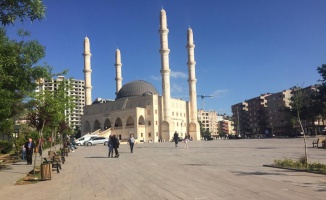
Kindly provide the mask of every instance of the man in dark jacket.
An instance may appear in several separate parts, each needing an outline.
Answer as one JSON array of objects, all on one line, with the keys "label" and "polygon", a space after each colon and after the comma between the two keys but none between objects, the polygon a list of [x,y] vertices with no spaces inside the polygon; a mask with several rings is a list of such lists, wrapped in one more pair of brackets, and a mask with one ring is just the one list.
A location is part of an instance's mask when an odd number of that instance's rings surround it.
[{"label": "man in dark jacket", "polygon": [[175,147],[177,147],[178,143],[178,135],[177,131],[175,131],[174,136],[173,138],[175,143]]},{"label": "man in dark jacket", "polygon": [[30,165],[32,164],[32,159],[33,151],[35,147],[35,145],[31,138],[30,139],[29,137],[28,142],[25,143],[26,152],[26,156],[27,164]]},{"label": "man in dark jacket", "polygon": [[119,157],[119,153],[118,150],[119,146],[120,142],[119,144],[119,139],[117,138],[115,134],[112,136],[113,147],[115,151],[115,158],[118,158]]}]

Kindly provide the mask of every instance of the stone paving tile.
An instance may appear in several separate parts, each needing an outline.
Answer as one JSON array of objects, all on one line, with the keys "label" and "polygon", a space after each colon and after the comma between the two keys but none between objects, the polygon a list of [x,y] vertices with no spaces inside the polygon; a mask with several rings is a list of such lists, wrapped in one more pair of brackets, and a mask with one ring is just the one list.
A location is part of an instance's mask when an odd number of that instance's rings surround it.
[{"label": "stone paving tile", "polygon": [[[326,199],[326,176],[272,168],[262,167],[263,164],[271,164],[274,159],[280,159],[285,157],[294,158],[300,158],[303,154],[303,138],[293,139],[274,139],[203,141],[190,142],[190,148],[185,150],[181,147],[175,148],[173,143],[136,144],[134,153],[131,154],[127,145],[121,145],[119,158],[107,158],[107,146],[79,147],[75,153],[70,153],[66,163],[62,166],[62,170],[58,174],[53,171],[51,180],[23,186],[12,186],[11,182],[0,186],[0,199],[23,199],[26,195],[33,196],[33,200],[40,199],[97,199],[190,199],[204,200],[213,199],[297,199]],[[325,150],[308,148],[309,160],[326,163]],[[0,176],[10,176],[10,171],[5,174],[1,172]],[[314,138],[308,138],[309,145]]]}]

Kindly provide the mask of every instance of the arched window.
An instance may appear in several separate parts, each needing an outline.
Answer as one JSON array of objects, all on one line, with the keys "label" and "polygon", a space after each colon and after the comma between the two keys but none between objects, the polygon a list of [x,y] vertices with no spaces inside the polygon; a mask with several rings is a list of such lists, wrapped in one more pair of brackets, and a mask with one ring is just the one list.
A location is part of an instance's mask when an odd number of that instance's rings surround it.
[{"label": "arched window", "polygon": [[104,123],[104,130],[111,128],[111,123],[109,119],[106,119]]},{"label": "arched window", "polygon": [[94,123],[94,127],[93,130],[95,131],[99,129],[101,129],[100,124],[98,120],[97,119]]},{"label": "arched window", "polygon": [[143,116],[140,116],[138,120],[138,125],[145,125],[145,121]]},{"label": "arched window", "polygon": [[114,127],[117,128],[122,128],[122,120],[118,117],[115,122],[115,123]]},{"label": "arched window", "polygon": [[130,115],[127,120],[126,125],[128,127],[134,127],[134,120]]}]

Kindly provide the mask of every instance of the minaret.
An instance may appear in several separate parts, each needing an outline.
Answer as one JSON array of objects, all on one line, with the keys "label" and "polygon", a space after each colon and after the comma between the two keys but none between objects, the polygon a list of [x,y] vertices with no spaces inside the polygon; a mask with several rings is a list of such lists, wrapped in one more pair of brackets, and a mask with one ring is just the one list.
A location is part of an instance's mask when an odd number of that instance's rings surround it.
[{"label": "minaret", "polygon": [[84,40],[84,54],[83,52],[84,60],[84,71],[83,69],[84,75],[85,85],[84,90],[85,88],[85,105],[90,105],[92,104],[91,89],[92,91],[91,80],[91,72],[92,72],[91,68],[91,64],[90,60],[91,56],[90,49],[90,43],[88,37],[86,36]]},{"label": "minaret", "polygon": [[164,105],[163,114],[163,120],[165,121],[169,121],[171,117],[170,108],[170,79],[169,58],[169,53],[170,51],[168,47],[168,33],[169,31],[167,27],[167,20],[166,13],[164,9],[162,9],[160,13],[160,27],[159,31],[160,35],[160,40],[161,48],[159,52],[160,52],[161,56],[161,70],[160,72],[162,76],[162,81],[163,101],[163,107]]},{"label": "minaret", "polygon": [[194,56],[194,49],[195,47],[193,39],[193,33],[191,28],[189,28],[187,32],[187,40],[188,40],[186,48],[187,48],[188,52],[188,63],[187,61],[188,69],[188,74],[189,78],[188,80],[189,86],[190,106],[190,113],[191,111],[190,117],[191,123],[196,123],[198,119],[197,118],[197,102],[196,85],[195,68],[195,64],[196,64]]},{"label": "minaret", "polygon": [[116,94],[118,93],[122,86],[122,81],[123,77],[122,79],[121,66],[122,68],[121,57],[120,51],[118,48],[116,51],[115,57],[116,55],[116,61],[115,65],[116,69],[116,79],[115,77],[116,83]]}]

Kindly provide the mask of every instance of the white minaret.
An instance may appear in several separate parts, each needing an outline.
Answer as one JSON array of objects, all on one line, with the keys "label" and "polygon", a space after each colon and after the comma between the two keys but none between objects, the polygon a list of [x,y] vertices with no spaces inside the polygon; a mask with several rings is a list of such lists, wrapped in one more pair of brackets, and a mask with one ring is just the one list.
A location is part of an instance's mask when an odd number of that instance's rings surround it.
[{"label": "white minaret", "polygon": [[194,49],[195,47],[193,39],[193,33],[191,28],[189,28],[187,32],[187,39],[188,41],[186,46],[188,53],[188,63],[187,61],[188,69],[188,74],[189,78],[188,80],[189,86],[190,106],[190,117],[191,123],[197,123],[197,103],[196,84],[195,69],[196,61],[195,63],[194,53]]},{"label": "white minaret", "polygon": [[118,93],[122,86],[122,81],[123,77],[122,79],[121,66],[122,68],[121,57],[120,51],[118,48],[116,51],[115,57],[116,55],[116,61],[115,65],[116,69],[116,79],[115,77],[116,83],[116,94]]},{"label": "white minaret", "polygon": [[84,42],[84,54],[83,52],[84,60],[84,68],[83,73],[84,71],[85,87],[85,105],[91,105],[92,103],[92,99],[91,92],[92,88],[91,83],[91,72],[92,72],[91,68],[91,64],[90,60],[91,56],[90,49],[90,43],[88,37],[85,37]]},{"label": "white minaret", "polygon": [[164,9],[162,9],[160,13],[160,27],[159,31],[160,35],[160,41],[161,47],[160,51],[161,57],[161,69],[162,81],[163,101],[163,107],[164,105],[163,114],[163,120],[165,121],[169,121],[171,117],[170,106],[170,79],[169,58],[169,53],[170,51],[168,47],[168,33],[169,31],[167,27],[167,20],[166,13]]}]

